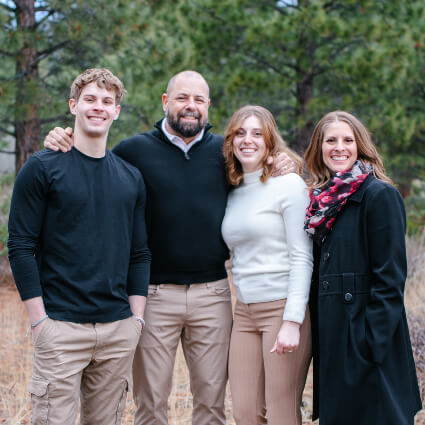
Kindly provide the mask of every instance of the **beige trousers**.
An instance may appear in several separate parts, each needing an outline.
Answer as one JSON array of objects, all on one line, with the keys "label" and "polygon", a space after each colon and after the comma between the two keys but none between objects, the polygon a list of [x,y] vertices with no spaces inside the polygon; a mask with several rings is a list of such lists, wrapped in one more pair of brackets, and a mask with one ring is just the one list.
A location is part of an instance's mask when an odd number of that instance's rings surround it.
[{"label": "beige trousers", "polygon": [[140,337],[141,327],[134,317],[109,323],[83,324],[53,320],[49,318],[41,330],[34,347],[34,359],[33,374],[29,384],[32,402],[32,425],[75,425],[79,398],[81,402],[80,424],[85,425],[113,425],[120,424],[124,408],[131,375],[131,365],[135,349]]},{"label": "beige trousers", "polygon": [[282,354],[270,353],[281,325],[285,300],[248,304],[237,301],[235,309],[234,324],[231,338],[229,362],[229,374],[235,422],[239,425],[257,425],[261,424],[276,425],[301,425],[302,421],[300,409],[303,391],[311,358],[311,336],[309,312],[307,307],[306,317],[300,329],[300,343],[298,349],[292,353]]},{"label": "beige trousers", "polygon": [[189,286],[170,284],[150,285],[145,315],[146,325],[135,354],[133,366],[134,396],[136,407],[135,425],[168,425],[168,397],[171,390],[174,361],[179,341],[181,341],[190,376],[190,383],[193,396],[193,408],[192,425],[225,425],[224,401],[227,378],[228,349],[232,322],[231,297],[227,278],[214,282],[193,284]]}]

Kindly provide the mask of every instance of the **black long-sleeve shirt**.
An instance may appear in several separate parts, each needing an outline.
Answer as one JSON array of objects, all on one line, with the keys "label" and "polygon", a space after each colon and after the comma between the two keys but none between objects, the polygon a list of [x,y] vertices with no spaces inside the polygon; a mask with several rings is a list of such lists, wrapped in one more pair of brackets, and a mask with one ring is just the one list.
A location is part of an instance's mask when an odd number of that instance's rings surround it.
[{"label": "black long-sleeve shirt", "polygon": [[128,295],[146,295],[149,278],[150,252],[148,248],[144,213],[146,198],[146,192],[143,178],[137,169],[108,151],[103,158],[89,157],[74,148],[67,154],[45,150],[33,154],[17,176],[12,197],[9,222],[9,258],[17,287],[23,300],[35,297],[42,296],[47,313],[51,318],[81,323],[109,322],[131,316]]},{"label": "black long-sleeve shirt", "polygon": [[169,283],[182,284],[214,281],[226,277],[224,262],[230,255],[221,235],[221,226],[226,206],[229,187],[226,180],[224,158],[222,153],[223,137],[210,133],[208,125],[201,141],[192,146],[187,154],[169,141],[161,129],[161,122],[157,122],[153,131],[136,135],[123,141],[114,148],[113,152],[135,166],[142,172],[147,190],[147,207],[146,211],[150,250],[152,254],[151,283]]}]

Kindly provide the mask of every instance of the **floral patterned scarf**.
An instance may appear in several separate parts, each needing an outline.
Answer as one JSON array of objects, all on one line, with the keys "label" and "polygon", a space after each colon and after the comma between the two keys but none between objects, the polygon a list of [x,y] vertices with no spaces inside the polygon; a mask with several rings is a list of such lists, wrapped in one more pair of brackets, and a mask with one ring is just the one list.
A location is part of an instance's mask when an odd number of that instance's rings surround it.
[{"label": "floral patterned scarf", "polygon": [[351,195],[357,191],[368,175],[373,172],[372,166],[368,163],[364,164],[358,160],[354,164],[351,169],[343,172],[337,172],[326,185],[321,189],[314,189],[310,191],[310,204],[306,212],[306,217],[304,229],[318,244],[323,244],[329,231],[330,231],[334,223],[337,214],[343,207]]}]

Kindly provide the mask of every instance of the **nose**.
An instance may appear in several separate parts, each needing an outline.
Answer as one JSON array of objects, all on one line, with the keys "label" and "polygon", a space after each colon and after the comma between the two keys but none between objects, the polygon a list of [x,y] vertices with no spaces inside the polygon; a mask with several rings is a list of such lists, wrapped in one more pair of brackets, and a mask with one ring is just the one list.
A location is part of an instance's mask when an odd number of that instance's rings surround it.
[{"label": "nose", "polygon": [[93,109],[98,110],[103,110],[103,104],[101,100],[100,98],[98,101],[97,99],[93,106]]},{"label": "nose", "polygon": [[195,102],[194,97],[190,96],[187,100],[186,105],[186,107],[191,109],[195,109]]},{"label": "nose", "polygon": [[337,138],[337,142],[335,148],[336,150],[341,151],[339,150],[344,150],[345,148],[345,146],[342,138]]},{"label": "nose", "polygon": [[243,134],[242,139],[242,143],[247,144],[251,143],[250,142],[250,136],[249,132],[247,132]]}]

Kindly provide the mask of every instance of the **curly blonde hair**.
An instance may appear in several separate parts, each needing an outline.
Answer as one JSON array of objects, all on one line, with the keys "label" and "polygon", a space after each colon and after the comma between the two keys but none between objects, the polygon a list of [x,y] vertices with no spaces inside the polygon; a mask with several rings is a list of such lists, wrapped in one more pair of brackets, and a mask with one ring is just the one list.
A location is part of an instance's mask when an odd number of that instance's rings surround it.
[{"label": "curly blonde hair", "polygon": [[323,160],[322,147],[325,129],[332,123],[339,122],[344,122],[350,127],[353,132],[357,148],[358,156],[358,160],[372,165],[373,169],[373,173],[376,178],[387,182],[393,184],[391,179],[386,175],[384,165],[367,129],[361,121],[353,115],[344,111],[333,111],[322,117],[316,126],[304,155],[304,159],[310,173],[310,177],[306,180],[310,188],[320,188],[326,185],[332,177],[333,173],[325,164]]},{"label": "curly blonde hair", "polygon": [[97,83],[98,87],[113,91],[115,92],[115,104],[119,105],[126,93],[124,86],[120,79],[114,75],[111,71],[105,68],[92,68],[86,70],[78,76],[71,85],[70,94],[70,98],[78,101],[82,91],[85,86],[93,82]]},{"label": "curly blonde hair", "polygon": [[273,170],[273,164],[268,164],[267,160],[269,156],[275,156],[281,152],[285,152],[295,164],[298,174],[302,172],[303,163],[302,158],[298,156],[295,152],[288,148],[279,132],[274,118],[270,111],[263,107],[252,105],[246,105],[235,112],[231,118],[224,133],[224,139],[223,152],[225,159],[228,182],[232,185],[237,186],[241,183],[243,176],[242,166],[236,157],[233,150],[233,140],[238,129],[240,129],[246,119],[254,115],[260,122],[266,149],[262,164],[263,170],[260,180],[264,183],[270,176]]}]

